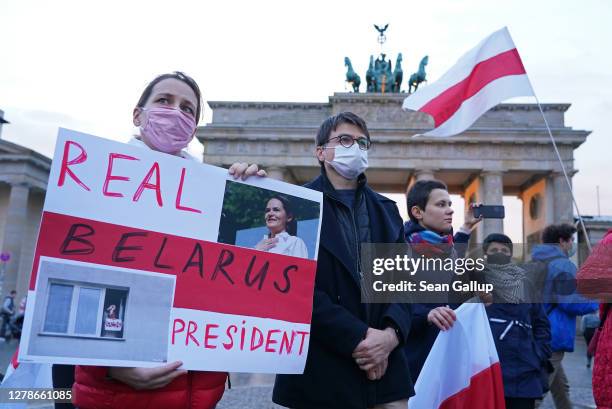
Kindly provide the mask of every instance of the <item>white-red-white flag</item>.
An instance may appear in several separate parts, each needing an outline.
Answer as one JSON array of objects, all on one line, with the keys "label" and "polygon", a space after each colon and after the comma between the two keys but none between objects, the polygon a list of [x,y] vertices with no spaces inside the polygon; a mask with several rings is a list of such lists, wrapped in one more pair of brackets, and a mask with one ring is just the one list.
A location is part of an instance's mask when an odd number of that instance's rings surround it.
[{"label": "white-red-white flag", "polygon": [[432,115],[436,128],[422,135],[431,136],[450,136],[458,134],[466,130],[483,114],[498,103],[510,98],[520,96],[532,96],[534,93],[518,52],[506,27],[495,32],[481,42],[474,48],[460,58],[458,62],[435,83],[419,89],[404,100],[403,109],[423,112]]},{"label": "white-red-white flag", "polygon": [[[6,373],[0,385],[0,389],[19,390],[23,390],[33,388],[53,388],[51,364],[31,363],[18,363],[18,355],[19,349],[17,348],[7,368]],[[20,400],[12,403],[8,402],[0,406],[4,409],[28,409],[28,402],[24,400]]]},{"label": "white-red-white flag", "polygon": [[6,370],[4,378],[0,384],[0,388],[52,388],[51,364],[32,363],[18,363],[18,355],[19,349],[17,349],[13,355]]},{"label": "white-red-white flag", "polygon": [[411,398],[408,405],[409,409],[505,409],[503,382],[499,360],[484,306],[480,303],[465,303],[456,310],[457,320],[450,330],[440,332],[426,360],[415,386],[416,395]]}]

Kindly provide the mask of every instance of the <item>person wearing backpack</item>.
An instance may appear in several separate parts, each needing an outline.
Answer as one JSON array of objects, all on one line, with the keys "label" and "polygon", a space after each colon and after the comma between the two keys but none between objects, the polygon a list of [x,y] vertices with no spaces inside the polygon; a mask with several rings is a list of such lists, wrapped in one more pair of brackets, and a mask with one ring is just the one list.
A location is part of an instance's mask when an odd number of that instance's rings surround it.
[{"label": "person wearing backpack", "polygon": [[569,384],[562,363],[565,352],[573,352],[576,332],[576,317],[593,312],[599,308],[597,304],[581,296],[574,291],[570,293],[558,291],[559,289],[573,283],[576,277],[577,268],[569,258],[575,254],[576,248],[573,237],[576,232],[576,228],[569,224],[547,225],[542,234],[542,244],[534,247],[532,253],[532,260],[547,263],[547,274],[543,292],[543,302],[551,327],[551,342],[552,356],[550,360],[553,370],[549,378],[550,391],[557,409],[571,409],[572,405],[569,396]]}]

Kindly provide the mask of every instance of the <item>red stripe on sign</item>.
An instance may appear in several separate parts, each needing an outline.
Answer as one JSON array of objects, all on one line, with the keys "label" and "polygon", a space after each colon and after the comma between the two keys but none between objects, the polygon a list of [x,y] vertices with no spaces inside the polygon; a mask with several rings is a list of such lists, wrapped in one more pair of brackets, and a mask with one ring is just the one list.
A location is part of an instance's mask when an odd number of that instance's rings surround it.
[{"label": "red stripe on sign", "polygon": [[496,363],[476,374],[471,377],[469,386],[453,395],[447,398],[440,404],[439,409],[505,409],[504,392],[501,369],[499,362]]},{"label": "red stripe on sign", "polygon": [[488,84],[502,77],[513,75],[518,75],[525,74],[526,72],[519,55],[517,49],[512,49],[485,60],[475,65],[468,77],[447,89],[418,110],[429,114],[434,118],[435,126],[438,127],[452,116],[460,107],[464,101],[472,97]]},{"label": "red stripe on sign", "polygon": [[30,289],[34,290],[40,257],[45,256],[140,270],[176,275],[175,307],[277,319],[300,323],[310,323],[316,262],[312,260],[285,256],[224,244],[204,241],[48,212],[44,212],[34,260]]},{"label": "red stripe on sign", "polygon": [[15,369],[19,366],[18,357],[19,351],[19,347],[17,347],[11,359],[11,364],[14,369]]}]

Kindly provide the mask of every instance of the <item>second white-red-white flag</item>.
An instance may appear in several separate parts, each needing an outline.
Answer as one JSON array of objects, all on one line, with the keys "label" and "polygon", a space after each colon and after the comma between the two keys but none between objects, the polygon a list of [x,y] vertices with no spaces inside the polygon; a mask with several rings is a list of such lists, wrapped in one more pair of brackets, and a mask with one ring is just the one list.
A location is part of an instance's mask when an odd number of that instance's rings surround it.
[{"label": "second white-red-white flag", "polygon": [[500,363],[484,306],[480,303],[465,303],[456,310],[457,319],[450,330],[439,333],[416,382],[415,389],[416,395],[411,398],[408,405],[408,409],[505,409],[503,382]]}]

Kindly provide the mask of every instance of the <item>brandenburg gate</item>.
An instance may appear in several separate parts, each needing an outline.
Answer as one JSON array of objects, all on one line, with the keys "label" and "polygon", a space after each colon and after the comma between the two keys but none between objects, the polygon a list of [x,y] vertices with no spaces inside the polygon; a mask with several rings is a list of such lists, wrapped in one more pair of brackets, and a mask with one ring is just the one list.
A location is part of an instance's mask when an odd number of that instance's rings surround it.
[{"label": "brandenburg gate", "polygon": [[[368,181],[375,190],[386,193],[405,193],[415,180],[437,178],[448,184],[450,193],[462,195],[466,203],[502,204],[503,195],[519,196],[523,204],[523,240],[528,243],[536,241],[542,228],[553,222],[574,222],[571,197],[538,108],[536,104],[500,104],[489,111],[461,135],[445,138],[413,136],[432,128],[434,123],[426,114],[401,111],[401,105],[406,93],[336,93],[325,103],[252,102],[209,101],[213,114],[212,122],[198,129],[197,136],[205,146],[204,159],[206,163],[227,167],[236,161],[256,163],[267,170],[270,177],[301,185],[319,174],[319,165],[313,155],[316,130],[326,117],[344,111],[352,111],[367,121],[373,143],[369,156]],[[585,141],[590,132],[566,127],[563,116],[571,104],[544,104],[543,108],[569,175],[575,174],[573,151]],[[477,229],[475,240],[480,241],[489,233],[503,231],[502,220],[486,219]]]}]

